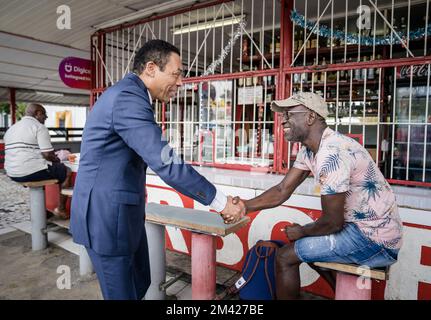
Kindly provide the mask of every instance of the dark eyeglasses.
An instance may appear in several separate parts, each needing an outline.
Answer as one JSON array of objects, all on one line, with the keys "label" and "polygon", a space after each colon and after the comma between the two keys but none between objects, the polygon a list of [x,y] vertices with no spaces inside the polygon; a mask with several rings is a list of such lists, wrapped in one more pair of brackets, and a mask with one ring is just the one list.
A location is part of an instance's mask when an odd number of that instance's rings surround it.
[{"label": "dark eyeglasses", "polygon": [[291,118],[291,114],[298,113],[306,113],[310,111],[301,110],[297,110],[295,111],[291,111],[283,112],[283,119],[288,120]]}]

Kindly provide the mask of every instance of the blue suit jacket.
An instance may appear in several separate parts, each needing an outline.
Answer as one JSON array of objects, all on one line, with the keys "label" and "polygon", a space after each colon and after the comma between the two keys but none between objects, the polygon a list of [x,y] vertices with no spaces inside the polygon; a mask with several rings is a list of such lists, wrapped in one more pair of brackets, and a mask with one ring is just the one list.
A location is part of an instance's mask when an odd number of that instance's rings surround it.
[{"label": "blue suit jacket", "polygon": [[153,111],[145,85],[137,75],[130,73],[126,77],[110,88],[99,98],[89,115],[83,133],[79,166],[71,206],[71,231],[74,241],[92,249],[99,254],[112,255],[126,255],[135,252],[144,231],[146,170],[148,166],[173,188],[205,205],[209,205],[214,199],[216,192],[215,187],[189,165],[172,161],[176,156],[162,136],[161,130],[155,121]]}]

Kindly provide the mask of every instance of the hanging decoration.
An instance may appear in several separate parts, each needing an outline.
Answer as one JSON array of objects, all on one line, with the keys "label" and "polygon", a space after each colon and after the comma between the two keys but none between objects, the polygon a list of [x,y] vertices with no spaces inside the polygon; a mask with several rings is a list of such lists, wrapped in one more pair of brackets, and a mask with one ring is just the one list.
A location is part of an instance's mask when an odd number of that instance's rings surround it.
[{"label": "hanging decoration", "polygon": [[[321,24],[318,28],[314,28],[315,23],[309,20],[306,20],[304,16],[300,14],[295,10],[292,10],[291,15],[291,20],[297,25],[305,29],[305,28],[320,36],[328,38],[331,37],[334,39],[345,41],[349,44],[360,44],[365,46],[399,44],[402,42],[395,36],[391,37],[391,33],[385,36],[378,36],[374,37],[361,35],[354,33],[346,33],[343,31],[334,29],[331,34],[331,30],[328,26]],[[427,28],[422,27],[409,32],[409,40],[415,40],[424,38],[426,33],[431,36],[431,24],[428,24]],[[407,40],[407,32],[399,31],[398,34],[402,40]]]},{"label": "hanging decoration", "polygon": [[[239,23],[233,35],[220,54],[217,59],[212,62],[201,76],[202,77],[212,74],[214,74],[216,69],[229,54],[237,40],[239,39],[242,33],[246,26],[246,22],[245,18],[242,18]],[[200,86],[199,90],[200,94],[200,115],[201,121],[205,122],[205,116],[204,112],[206,112],[204,102],[206,99],[210,99],[209,90],[211,90],[208,84],[204,87],[203,82],[198,85]],[[207,119],[207,128],[209,125],[209,119]]]},{"label": "hanging decoration", "polygon": [[221,53],[216,60],[211,63],[207,68],[203,75],[204,76],[211,74],[214,74],[215,70],[227,56],[229,54],[233,47],[235,43],[241,35],[242,34],[242,30],[245,30],[246,22],[244,17],[240,21],[233,37],[231,37],[229,41],[223,49]]}]

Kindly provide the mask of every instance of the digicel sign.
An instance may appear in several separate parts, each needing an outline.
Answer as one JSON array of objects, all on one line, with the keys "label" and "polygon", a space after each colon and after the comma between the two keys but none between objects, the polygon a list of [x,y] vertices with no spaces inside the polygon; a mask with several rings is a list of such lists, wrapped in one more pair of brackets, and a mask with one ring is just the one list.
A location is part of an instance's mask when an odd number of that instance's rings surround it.
[{"label": "digicel sign", "polygon": [[59,66],[59,73],[60,77],[64,83],[71,88],[84,89],[91,90],[91,62],[90,60],[73,57],[67,57],[62,60]]}]

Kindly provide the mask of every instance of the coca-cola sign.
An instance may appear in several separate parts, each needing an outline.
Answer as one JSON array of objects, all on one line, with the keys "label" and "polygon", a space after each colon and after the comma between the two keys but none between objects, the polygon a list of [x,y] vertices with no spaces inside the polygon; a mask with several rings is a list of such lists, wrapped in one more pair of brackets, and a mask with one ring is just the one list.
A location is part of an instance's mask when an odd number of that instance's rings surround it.
[{"label": "coca-cola sign", "polygon": [[417,65],[403,66],[397,67],[397,78],[400,79],[410,78],[411,74],[414,77],[424,77],[428,76],[428,72],[429,68],[427,63],[422,65]]}]

